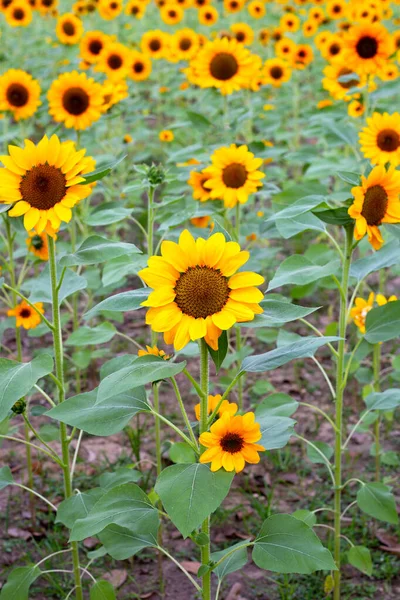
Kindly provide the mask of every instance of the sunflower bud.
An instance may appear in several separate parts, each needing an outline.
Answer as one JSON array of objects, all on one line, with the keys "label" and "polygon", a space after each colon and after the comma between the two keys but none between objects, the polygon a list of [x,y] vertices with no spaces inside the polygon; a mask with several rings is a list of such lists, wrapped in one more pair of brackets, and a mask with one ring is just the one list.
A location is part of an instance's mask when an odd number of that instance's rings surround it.
[{"label": "sunflower bud", "polygon": [[19,399],[12,407],[11,410],[16,414],[24,414],[26,409],[26,403],[23,399]]},{"label": "sunflower bud", "polygon": [[153,165],[147,170],[147,177],[149,184],[153,187],[159,186],[164,182],[166,174],[163,165]]}]

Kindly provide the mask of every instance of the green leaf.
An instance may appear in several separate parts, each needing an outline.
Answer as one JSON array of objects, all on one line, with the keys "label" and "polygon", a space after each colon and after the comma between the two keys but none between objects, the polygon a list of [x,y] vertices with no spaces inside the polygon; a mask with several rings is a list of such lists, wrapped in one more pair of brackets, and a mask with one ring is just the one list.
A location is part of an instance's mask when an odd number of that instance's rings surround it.
[{"label": "green leaf", "polygon": [[237,549],[217,567],[213,571],[217,576],[220,581],[229,574],[239,570],[247,564],[248,560],[248,552],[247,545],[250,540],[243,540],[236,544],[221,551],[211,553],[211,560],[216,563],[217,562],[234,549]]},{"label": "green leaf", "polygon": [[336,225],[345,226],[349,225],[355,221],[349,216],[347,207],[337,207],[339,208],[323,209],[318,209],[312,213],[325,223]]},{"label": "green leaf", "polygon": [[311,230],[323,232],[327,229],[323,222],[316,216],[310,212],[287,219],[277,219],[275,225],[281,236],[285,239],[289,239],[304,231]]},{"label": "green leaf", "polygon": [[269,283],[267,292],[284,285],[290,284],[305,285],[323,278],[337,273],[341,262],[337,260],[331,261],[322,266],[313,263],[302,255],[292,255],[282,262],[278,268],[272,280]]},{"label": "green leaf", "polygon": [[116,223],[125,219],[130,216],[133,210],[132,208],[124,208],[123,206],[119,206],[114,203],[108,203],[106,204],[102,204],[91,212],[84,220],[85,223],[93,227],[98,226],[104,226]]},{"label": "green leaf", "polygon": [[175,363],[166,361],[161,358],[149,355],[137,358],[132,365],[124,368],[109,375],[102,380],[98,389],[97,403],[101,403],[117,394],[121,394],[136,387],[142,386],[149,383],[172,377],[184,370],[186,362]]},{"label": "green leaf", "polygon": [[81,519],[86,517],[99,498],[105,493],[99,488],[95,488],[87,492],[78,492],[69,498],[61,502],[58,508],[55,523],[61,523],[70,529],[72,528],[77,519]]},{"label": "green leaf", "polygon": [[371,576],[373,568],[371,556],[369,549],[363,546],[352,546],[350,550],[347,553],[347,557],[350,564],[357,569],[363,573],[367,575]]},{"label": "green leaf", "polygon": [[255,542],[252,557],[257,566],[263,569],[281,573],[289,573],[310,574],[319,570],[337,570],[336,566],[330,553],[322,544],[319,539],[310,527],[300,520],[290,515],[280,514],[269,517],[264,521],[259,535]]},{"label": "green leaf", "polygon": [[289,417],[297,410],[299,403],[285,393],[274,393],[265,398],[256,408],[255,414],[260,416]]},{"label": "green leaf", "polygon": [[74,253],[62,257],[59,262],[61,267],[65,267],[96,264],[101,262],[105,262],[111,259],[124,255],[129,255],[141,252],[134,244],[112,241],[100,236],[94,235],[86,239]]},{"label": "green leaf", "polygon": [[148,528],[150,530],[156,525],[158,528],[158,511],[150,502],[146,494],[142,491],[140,487],[133,483],[127,483],[111,489],[102,496],[91,509],[89,513],[85,518],[79,519],[75,522],[71,534],[70,541],[80,541],[84,539],[101,533],[107,526],[112,524],[128,528],[140,526],[141,531],[146,532]]},{"label": "green leaf", "polygon": [[334,174],[336,175],[341,179],[347,183],[351,184],[353,186],[359,186],[360,184],[360,174],[351,172],[341,171],[339,171]]},{"label": "green leaf", "polygon": [[91,328],[84,326],[80,327],[73,332],[67,339],[65,343],[66,345],[79,347],[83,346],[104,344],[113,338],[117,330],[111,323],[105,322],[93,328]]},{"label": "green leaf", "polygon": [[119,432],[127,425],[133,416],[139,412],[149,410],[144,387],[139,387],[123,393],[108,397],[99,401],[98,396],[98,389],[69,398],[46,413],[49,417],[78,428],[93,435],[102,436],[108,436]]},{"label": "green leaf", "polygon": [[0,490],[1,490],[9,485],[13,485],[14,481],[10,468],[7,466],[3,466],[5,467],[0,468]]},{"label": "green leaf", "polygon": [[375,308],[368,312],[366,320],[366,328],[365,339],[372,344],[374,344],[391,340],[400,336],[400,299]]},{"label": "green leaf", "polygon": [[208,351],[214,364],[216,368],[217,375],[222,365],[228,351],[228,343],[227,332],[224,330],[218,340],[218,350],[214,350],[207,344]]},{"label": "green leaf", "polygon": [[295,359],[307,357],[312,357],[319,348],[329,342],[334,342],[341,339],[335,336],[319,337],[308,336],[310,337],[303,337],[298,341],[291,344],[284,345],[263,354],[251,356],[244,359],[241,369],[247,372],[263,372],[277,368]]},{"label": "green leaf", "polygon": [[[29,298],[30,302],[34,303],[39,302],[52,303],[51,283],[50,280],[49,266],[47,263],[45,267],[41,272],[39,276],[24,282],[23,289],[26,290],[31,291]],[[59,301],[62,302],[63,300],[76,292],[86,288],[87,286],[87,280],[83,277],[77,274],[73,271],[67,268],[59,292]],[[62,270],[57,263],[57,276],[59,281]]]},{"label": "green leaf", "polygon": [[151,522],[146,522],[142,524],[140,521],[132,521],[129,528],[116,525],[109,525],[99,534],[99,538],[104,545],[108,554],[117,560],[124,560],[136,554],[143,549],[147,547],[157,547],[157,534],[159,523],[157,514],[155,514]]},{"label": "green leaf", "polygon": [[293,433],[293,429],[295,421],[289,418],[285,417],[271,416],[267,414],[263,415],[260,411],[256,416],[257,423],[259,423],[262,436],[258,443],[264,446],[265,450],[270,450],[284,447],[287,443]]},{"label": "green leaf", "polygon": [[[328,462],[333,455],[333,448],[328,444],[324,442],[318,441],[312,441],[313,445],[324,455]],[[317,464],[321,463],[322,464],[326,464],[326,461],[322,458],[320,453],[319,453],[309,444],[307,444],[307,456],[309,460],[313,463]]]},{"label": "green leaf", "polygon": [[321,195],[317,195],[309,195],[299,199],[294,202],[280,211],[276,213],[267,219],[267,222],[274,222],[278,219],[291,219],[300,215],[308,212],[312,209],[325,202],[326,198]]},{"label": "green leaf", "polygon": [[119,467],[116,471],[103,473],[99,478],[99,484],[103,489],[107,491],[112,488],[129,482],[137,482],[141,478],[142,474],[137,470],[127,467]]},{"label": "green leaf", "polygon": [[104,166],[99,167],[94,171],[85,175],[83,184],[87,184],[95,182],[103,178],[107,175],[119,164],[128,156],[124,155],[119,158]]},{"label": "green leaf", "polygon": [[53,371],[53,359],[46,353],[35,358],[30,362],[26,363],[22,363],[3,358],[0,358],[0,422],[7,417],[8,412],[15,402],[27,394],[39,379]]},{"label": "green leaf", "polygon": [[260,304],[264,311],[262,314],[256,315],[253,321],[241,324],[239,326],[251,328],[266,327],[280,327],[284,324],[305,317],[319,309],[321,307],[309,308],[295,305],[288,302],[269,299],[265,299]]},{"label": "green leaf", "polygon": [[211,126],[212,124],[205,116],[200,113],[195,112],[191,111],[187,111],[186,114],[189,119],[194,126],[202,130],[207,128]]},{"label": "green leaf", "polygon": [[125,292],[107,298],[95,306],[84,315],[84,319],[90,319],[101,311],[107,311],[125,312],[137,310],[143,308],[141,305],[147,298],[150,292],[149,288],[144,288]]},{"label": "green leaf", "polygon": [[114,589],[111,583],[105,580],[98,580],[90,589],[90,600],[116,600],[116,597]]},{"label": "green leaf", "polygon": [[400,242],[397,240],[392,240],[384,245],[381,249],[366,257],[355,261],[351,266],[350,275],[360,281],[361,281],[371,273],[378,271],[384,268],[390,267],[400,262],[400,254],[399,250]]},{"label": "green leaf", "polygon": [[213,473],[208,466],[196,463],[188,465],[173,465],[164,469],[157,479],[155,490],[160,497],[166,511],[174,524],[185,538],[204,521],[204,519],[218,508],[228,493],[234,474],[226,472],[222,469]]},{"label": "green leaf", "polygon": [[374,392],[368,395],[364,400],[366,405],[369,410],[392,410],[400,405],[400,389],[392,388],[379,393],[380,392]]},{"label": "green leaf", "polygon": [[363,512],[377,519],[388,523],[397,524],[399,520],[396,508],[394,497],[389,487],[381,483],[368,483],[361,486],[357,494],[357,505]]},{"label": "green leaf", "polygon": [[0,600],[29,600],[29,589],[32,583],[40,576],[41,572],[39,568],[35,566],[31,566],[29,567],[19,567],[13,570],[8,577],[7,581],[1,590],[0,595]]},{"label": "green leaf", "polygon": [[190,464],[196,462],[196,455],[192,448],[187,443],[183,442],[177,442],[172,444],[169,450],[169,457],[171,461],[177,464]]},{"label": "green leaf", "polygon": [[308,525],[309,527],[313,527],[317,522],[317,519],[315,513],[304,509],[300,509],[291,514],[294,516],[294,517],[302,521]]}]

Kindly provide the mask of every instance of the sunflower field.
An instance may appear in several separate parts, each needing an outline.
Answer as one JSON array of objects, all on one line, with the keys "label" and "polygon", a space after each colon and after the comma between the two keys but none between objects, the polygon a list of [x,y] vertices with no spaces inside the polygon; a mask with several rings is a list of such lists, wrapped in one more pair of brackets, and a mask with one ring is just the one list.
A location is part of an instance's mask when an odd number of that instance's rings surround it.
[{"label": "sunflower field", "polygon": [[400,0],[0,0],[0,600],[359,600],[400,598],[400,443]]}]

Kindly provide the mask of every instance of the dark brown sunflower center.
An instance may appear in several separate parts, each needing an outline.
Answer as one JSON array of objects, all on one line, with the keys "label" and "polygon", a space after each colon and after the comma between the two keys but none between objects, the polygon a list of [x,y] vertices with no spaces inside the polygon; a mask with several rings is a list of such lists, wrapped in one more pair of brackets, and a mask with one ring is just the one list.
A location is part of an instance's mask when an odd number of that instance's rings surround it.
[{"label": "dark brown sunflower center", "polygon": [[16,20],[23,20],[25,14],[24,10],[20,8],[16,8],[14,11],[13,15]]},{"label": "dark brown sunflower center", "polygon": [[333,43],[330,47],[329,49],[329,53],[333,56],[337,55],[340,52],[341,48],[339,44],[337,43]]},{"label": "dark brown sunflower center", "polygon": [[340,81],[340,78],[347,75],[350,75],[353,71],[345,67],[341,69],[340,70],[338,74],[338,81],[340,86],[345,89],[349,89],[352,87],[358,86],[359,84],[359,80],[355,78],[356,79],[351,79],[344,81]]},{"label": "dark brown sunflower center", "polygon": [[103,49],[103,45],[101,41],[99,40],[92,40],[89,45],[89,49],[90,53],[94,55],[98,55],[101,51]]},{"label": "dark brown sunflower center", "polygon": [[31,317],[31,309],[29,308],[23,308],[20,312],[20,317],[27,319],[27,318]]},{"label": "dark brown sunflower center", "polygon": [[282,68],[278,66],[275,66],[270,69],[270,74],[272,78],[278,80],[282,77],[283,73],[283,72]]},{"label": "dark brown sunflower center", "polygon": [[133,64],[133,68],[134,72],[139,74],[143,72],[144,68],[144,67],[143,63],[138,61]]},{"label": "dark brown sunflower center", "polygon": [[118,3],[116,2],[111,2],[110,7],[110,8],[115,10],[116,9],[118,8]]},{"label": "dark brown sunflower center", "polygon": [[65,34],[69,36],[73,36],[75,33],[75,26],[70,21],[66,21],[63,25],[63,30]]},{"label": "dark brown sunflower center", "polygon": [[385,129],[380,131],[377,137],[377,144],[380,150],[387,152],[394,152],[399,148],[400,144],[400,138],[399,134],[395,131],[391,129]]},{"label": "dark brown sunflower center", "polygon": [[29,170],[23,178],[20,184],[20,190],[23,200],[27,202],[33,207],[42,210],[47,210],[55,206],[66,194],[66,180],[64,174],[57,168],[47,164],[38,165]]},{"label": "dark brown sunflower center", "polygon": [[374,57],[377,53],[378,49],[378,43],[376,39],[370,36],[361,37],[356,46],[356,50],[359,56],[363,59],[370,59]]},{"label": "dark brown sunflower center", "polygon": [[139,7],[135,6],[133,6],[131,10],[131,14],[135,15],[139,13]]},{"label": "dark brown sunflower center", "polygon": [[89,106],[90,102],[89,96],[85,90],[81,88],[77,87],[67,89],[62,98],[62,103],[63,107],[68,113],[73,115],[78,116],[82,114],[86,111]]},{"label": "dark brown sunflower center", "polygon": [[181,275],[176,284],[175,289],[176,296],[175,301],[178,306],[184,314],[189,315],[195,318],[205,318],[221,311],[228,299],[230,290],[229,289],[227,280],[219,271],[207,266],[191,267]]},{"label": "dark brown sunflower center", "polygon": [[240,42],[243,42],[245,39],[245,33],[240,31],[236,33],[236,40]]},{"label": "dark brown sunflower center", "polygon": [[53,4],[53,0],[42,0],[42,5],[46,7],[51,7]]},{"label": "dark brown sunflower center", "polygon": [[161,48],[161,44],[159,40],[157,39],[152,39],[149,44],[149,48],[154,52],[156,52],[160,50]]},{"label": "dark brown sunflower center", "polygon": [[8,88],[6,93],[6,97],[9,104],[15,107],[19,108],[24,106],[28,103],[29,95],[28,90],[22,84],[16,83],[12,83]]},{"label": "dark brown sunflower center", "polygon": [[38,235],[34,235],[31,240],[31,245],[37,250],[41,250],[43,247],[44,243],[42,238]]},{"label": "dark brown sunflower center", "polygon": [[244,441],[241,435],[237,433],[228,433],[223,436],[220,441],[220,445],[223,451],[233,454],[240,452],[244,445]]},{"label": "dark brown sunflower center", "polygon": [[172,9],[168,11],[168,15],[172,18],[175,18],[176,16],[176,11],[173,9]]},{"label": "dark brown sunflower center", "polygon": [[114,70],[120,69],[123,63],[121,56],[117,54],[111,54],[108,58],[107,62],[109,67]]},{"label": "dark brown sunflower center", "polygon": [[246,182],[248,173],[244,166],[238,163],[232,163],[224,168],[222,174],[222,179],[224,183],[227,187],[237,189],[243,186]]},{"label": "dark brown sunflower center", "polygon": [[188,38],[184,38],[180,40],[179,46],[182,51],[186,51],[190,49],[192,45],[192,41]]},{"label": "dark brown sunflower center", "polygon": [[210,73],[214,78],[222,81],[226,81],[234,77],[238,71],[238,64],[235,57],[228,53],[219,53],[211,60],[210,65]]},{"label": "dark brown sunflower center", "polygon": [[363,207],[361,213],[366,220],[368,225],[372,226],[380,224],[385,215],[388,203],[388,196],[385,189],[380,185],[376,185],[368,188],[364,198]]}]

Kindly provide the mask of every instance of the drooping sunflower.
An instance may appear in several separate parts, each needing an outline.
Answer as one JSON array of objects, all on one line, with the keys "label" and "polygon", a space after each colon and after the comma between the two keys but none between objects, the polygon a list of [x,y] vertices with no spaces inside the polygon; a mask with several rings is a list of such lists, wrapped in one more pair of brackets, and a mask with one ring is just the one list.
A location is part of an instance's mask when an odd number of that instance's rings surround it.
[{"label": "drooping sunflower", "polygon": [[286,82],[290,79],[291,75],[291,69],[288,63],[283,60],[279,58],[273,58],[266,61],[263,70],[263,79],[265,84],[269,84],[275,87],[280,87],[282,83]]},{"label": "drooping sunflower", "polygon": [[141,39],[141,43],[140,43],[142,52],[149,55],[152,59],[158,59],[163,58],[166,54],[168,48],[169,42],[169,36],[165,33],[160,30],[152,30],[144,33]]},{"label": "drooping sunflower", "polygon": [[253,412],[249,412],[242,416],[230,416],[226,411],[211,427],[209,432],[202,433],[199,438],[200,444],[208,448],[200,457],[200,463],[211,463],[211,471],[214,472],[222,468],[230,472],[235,471],[237,473],[243,470],[246,462],[253,464],[259,463],[260,457],[258,453],[265,450],[264,446],[256,443],[261,439],[262,435],[260,430],[260,426],[255,420],[255,416]]},{"label": "drooping sunflower", "polygon": [[[41,322],[41,318],[37,312],[24,300],[20,303],[13,309],[8,310],[7,315],[16,317],[16,327],[22,327],[26,330],[33,329],[37,327]],[[33,304],[40,313],[44,314],[43,303],[38,303]]]},{"label": "drooping sunflower", "polygon": [[48,260],[49,256],[48,247],[48,238],[46,233],[37,234],[37,233],[33,231],[28,233],[29,237],[25,240],[29,251],[35,256],[39,258],[44,261]]},{"label": "drooping sunflower", "polygon": [[82,130],[88,128],[91,124],[99,119],[102,112],[101,108],[103,103],[102,86],[95,82],[93,78],[88,78],[86,74],[73,71],[73,72],[61,74],[51,85],[48,93],[49,107],[49,112],[53,117],[56,122],[63,122],[67,128],[73,128],[77,130]]},{"label": "drooping sunflower", "polygon": [[211,166],[204,169],[204,173],[211,177],[204,185],[208,189],[210,189],[210,197],[222,199],[225,207],[234,207],[238,203],[242,204],[247,202],[249,195],[256,192],[258,188],[262,186],[261,179],[266,175],[257,169],[262,165],[263,161],[261,158],[255,158],[254,154],[248,151],[248,147],[244,145],[237,147],[234,143],[229,147],[222,147],[216,150],[211,157]]},{"label": "drooping sunflower", "polygon": [[219,14],[216,8],[210,5],[205,5],[207,6],[201,7],[198,11],[198,19],[200,24],[208,26],[214,25],[218,20]]},{"label": "drooping sunflower", "polygon": [[143,81],[148,79],[152,71],[152,63],[150,57],[145,54],[138,51],[132,51],[130,56],[128,73],[128,77],[135,81]]},{"label": "drooping sunflower", "polygon": [[164,350],[160,350],[155,344],[153,347],[146,345],[146,350],[139,349],[138,354],[139,357],[149,355],[155,356],[165,359],[163,360],[167,360],[172,357],[169,356],[171,355],[167,355]]},{"label": "drooping sunflower", "polygon": [[262,285],[264,278],[253,272],[235,272],[249,260],[249,253],[241,250],[236,242],[227,242],[221,233],[212,234],[207,240],[200,238],[195,240],[188,230],[184,230],[180,236],[178,244],[171,241],[163,241],[161,247],[161,257],[156,256],[149,258],[148,267],[139,272],[139,276],[154,290],[142,305],[150,307],[146,315],[146,322],[155,331],[164,333],[164,339],[167,344],[173,344],[176,350],[182,349],[189,341],[204,338],[208,345],[218,350],[218,339],[223,331],[230,328],[236,323],[254,320],[254,315],[263,311],[258,305],[264,294],[255,286]]},{"label": "drooping sunflower", "polygon": [[4,12],[5,18],[8,24],[13,27],[26,27],[31,23],[32,19],[32,10],[29,4],[26,3],[25,0],[13,0],[13,2],[8,6]]},{"label": "drooping sunflower", "polygon": [[337,100],[343,100],[350,101],[353,95],[349,94],[349,90],[355,88],[360,87],[365,84],[365,76],[361,77],[346,66],[341,63],[340,64],[330,65],[324,68],[324,73],[325,77],[322,81],[322,85],[331,95],[331,96]]},{"label": "drooping sunflower", "polygon": [[210,179],[210,175],[207,174],[202,171],[201,172],[195,171],[191,171],[189,179],[187,183],[193,188],[193,198],[202,202],[207,202],[210,198],[210,190],[203,185]]},{"label": "drooping sunflower", "polygon": [[128,87],[126,81],[123,79],[117,81],[105,80],[102,86],[102,95],[103,101],[102,108],[102,112],[107,112],[110,108],[124,99],[128,96]]},{"label": "drooping sunflower", "polygon": [[122,12],[123,8],[123,0],[99,0],[98,5],[98,11],[101,17],[105,20],[113,20]]},{"label": "drooping sunflower", "polygon": [[22,70],[11,69],[0,77],[0,111],[11,111],[15,120],[27,119],[33,115],[40,104],[40,93],[41,91],[39,83],[29,74]]},{"label": "drooping sunflower", "polygon": [[174,3],[168,3],[160,9],[160,15],[163,22],[169,25],[177,24],[177,23],[181,22],[184,16],[184,10],[178,5]]},{"label": "drooping sunflower", "polygon": [[243,88],[247,88],[255,73],[255,65],[254,56],[241,44],[234,40],[228,40],[226,37],[209,42],[200,50],[195,58],[191,62],[191,66],[197,74],[198,78],[198,84],[202,87],[215,87],[219,89],[222,94],[226,95]]},{"label": "drooping sunflower", "polygon": [[365,324],[367,315],[370,310],[372,310],[375,297],[375,295],[372,291],[369,296],[367,301],[360,297],[355,298],[355,305],[350,311],[350,316],[357,327],[362,334],[365,334],[366,330]]},{"label": "drooping sunflower", "polygon": [[82,36],[83,32],[83,25],[81,20],[77,16],[72,13],[65,13],[58,18],[56,28],[56,34],[61,43],[68,45],[74,45],[78,43]]},{"label": "drooping sunflower", "polygon": [[[218,413],[219,418],[225,411],[231,416],[235,415],[238,409],[238,405],[235,403],[231,403],[227,400],[224,400],[221,404]],[[215,409],[220,401],[222,396],[219,394],[215,395],[209,395],[207,405],[207,414],[210,415]],[[195,405],[195,411],[196,419],[200,421],[200,403]]]},{"label": "drooping sunflower", "polygon": [[85,150],[76,151],[73,141],[61,142],[55,134],[49,139],[45,135],[36,146],[31,140],[25,140],[25,147],[9,146],[9,155],[1,156],[0,159],[5,168],[0,168],[0,202],[6,204],[14,204],[8,212],[9,217],[18,217],[24,214],[24,226],[27,231],[34,229],[39,234],[46,230],[50,235],[59,230],[62,221],[69,222],[72,216],[71,208],[89,195],[91,191],[91,185],[84,185],[84,179],[81,175],[88,168],[88,161],[92,157],[85,157]]},{"label": "drooping sunflower", "polygon": [[124,44],[117,42],[110,42],[104,47],[99,56],[95,69],[106,74],[109,79],[113,81],[117,81],[127,76],[129,68],[129,63],[130,51]]},{"label": "drooping sunflower", "polygon": [[96,62],[105,46],[109,41],[109,36],[100,31],[88,31],[83,37],[80,43],[80,57],[88,63],[92,64]]},{"label": "drooping sunflower", "polygon": [[400,113],[397,112],[390,115],[386,112],[382,114],[374,111],[373,116],[367,119],[367,126],[359,133],[359,140],[362,152],[365,158],[369,159],[372,164],[384,164],[388,162],[394,166],[400,165]]},{"label": "drooping sunflower", "polygon": [[379,227],[383,223],[400,223],[400,202],[399,198],[400,190],[400,172],[395,170],[393,166],[386,171],[385,166],[379,165],[373,169],[367,178],[361,176],[361,186],[352,187],[352,192],[354,199],[352,206],[348,209],[348,213],[355,221],[355,229],[354,236],[356,240],[360,240],[367,234],[368,240],[376,251],[383,245],[383,239]]},{"label": "drooping sunflower", "polygon": [[170,45],[171,52],[176,56],[177,60],[190,60],[197,54],[199,47],[199,42],[197,33],[193,29],[185,28],[176,32],[175,34],[171,36]]},{"label": "drooping sunflower", "polygon": [[361,74],[367,74],[374,73],[383,68],[388,58],[393,53],[393,45],[391,37],[386,28],[382,25],[378,23],[351,27],[344,38],[345,46],[343,54],[343,62],[351,69]]},{"label": "drooping sunflower", "polygon": [[250,25],[240,22],[234,24],[230,26],[231,31],[233,32],[235,37],[237,41],[245,45],[252,45],[254,38],[254,32]]}]

